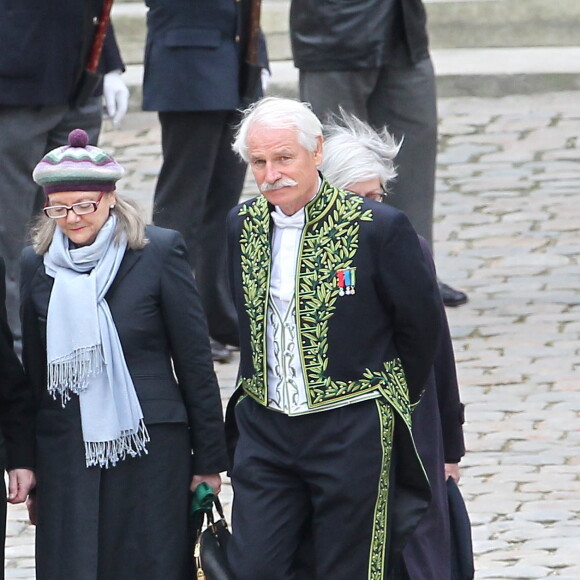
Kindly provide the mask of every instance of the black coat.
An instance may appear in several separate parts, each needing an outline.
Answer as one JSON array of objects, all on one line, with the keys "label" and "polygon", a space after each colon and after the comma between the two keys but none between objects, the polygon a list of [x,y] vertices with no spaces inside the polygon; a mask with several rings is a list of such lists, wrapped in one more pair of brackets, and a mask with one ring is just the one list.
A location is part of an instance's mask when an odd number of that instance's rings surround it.
[{"label": "black coat", "polygon": [[[249,0],[199,0],[179,3],[174,0],[146,0],[149,10],[147,20],[148,31],[144,62],[143,109],[165,112],[235,110],[242,105],[240,88],[246,69],[242,66],[246,55],[250,6]],[[260,65],[268,67],[265,44],[261,37],[260,50]],[[257,88],[256,98],[261,95],[261,87]]]},{"label": "black coat", "polygon": [[[149,243],[141,250],[127,250],[116,277],[106,296],[143,412],[146,424],[179,422],[189,424],[195,473],[219,473],[227,467],[224,454],[220,397],[210,353],[206,322],[186,257],[186,249],[181,235],[174,231],[148,225],[146,232]],[[22,267],[23,358],[34,388],[38,410],[60,408],[60,401],[54,401],[46,389],[46,316],[53,280],[45,273],[42,259],[29,247],[23,252]]]},{"label": "black coat", "polygon": [[[37,570],[43,580],[60,580],[67,577],[83,580],[96,579],[97,570],[116,562],[110,573],[99,573],[98,580],[168,579],[183,580],[182,566],[187,554],[187,494],[191,473],[205,474],[221,472],[227,468],[220,396],[213,368],[205,319],[186,256],[185,242],[177,232],[151,226],[145,231],[149,242],[142,250],[127,250],[115,279],[106,296],[150,435],[149,454],[135,459],[128,458],[108,470],[85,467],[77,396],[73,397],[64,408],[46,392],[46,317],[53,280],[45,273],[42,258],[27,247],[22,256],[22,300],[23,356],[35,391],[37,412],[38,484]],[[70,482],[65,494],[61,491],[63,479]],[[159,494],[160,481],[167,491]]]},{"label": "black coat", "polygon": [[393,50],[401,50],[401,45],[407,46],[409,59],[414,63],[428,57],[428,37],[426,29],[426,13],[422,0],[350,0],[344,3],[333,0],[291,0],[290,27],[293,56],[296,67],[306,71],[350,70],[380,67],[390,59]]},{"label": "black coat", "polygon": [[[443,325],[440,341],[434,363],[434,373],[427,382],[421,401],[414,410],[412,417],[413,425],[412,429],[416,447],[430,482],[432,496],[430,506],[403,551],[405,565],[410,580],[451,580],[451,548],[450,525],[446,484],[444,474],[444,463],[458,463],[465,452],[463,432],[463,407],[460,400],[452,342],[443,304],[440,300]],[[433,278],[436,278],[435,268],[427,242],[420,237],[421,246],[427,262],[431,268]]]},{"label": "black coat", "polygon": [[13,350],[12,336],[7,321],[5,305],[5,270],[4,261],[0,257],[0,469],[28,468],[33,469],[34,465],[34,414],[32,394],[20,363]]},{"label": "black coat", "polygon": [[[74,92],[76,84],[86,63],[95,28],[92,20],[100,15],[103,0],[0,0],[0,105],[35,106],[67,105]],[[124,68],[117,46],[112,26],[110,26],[105,41],[100,66],[102,73]]]}]

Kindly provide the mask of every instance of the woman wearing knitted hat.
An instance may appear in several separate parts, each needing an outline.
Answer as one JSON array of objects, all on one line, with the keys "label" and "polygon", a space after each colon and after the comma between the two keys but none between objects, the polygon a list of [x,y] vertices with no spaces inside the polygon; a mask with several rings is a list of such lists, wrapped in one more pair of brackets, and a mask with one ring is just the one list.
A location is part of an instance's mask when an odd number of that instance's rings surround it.
[{"label": "woman wearing knitted hat", "polygon": [[36,167],[33,176],[46,194],[44,213],[32,231],[33,245],[22,254],[22,286],[23,360],[36,393],[37,491],[29,503],[31,519],[36,522],[36,577],[40,580],[84,579],[105,580],[184,580],[189,577],[188,524],[188,492],[205,480],[218,492],[221,483],[219,473],[227,468],[220,398],[212,363],[205,319],[187,260],[184,239],[175,231],[145,225],[134,206],[115,192],[115,183],[123,176],[123,168],[101,149],[88,145],[87,133],[78,129],[69,134],[69,145],[49,152]]}]

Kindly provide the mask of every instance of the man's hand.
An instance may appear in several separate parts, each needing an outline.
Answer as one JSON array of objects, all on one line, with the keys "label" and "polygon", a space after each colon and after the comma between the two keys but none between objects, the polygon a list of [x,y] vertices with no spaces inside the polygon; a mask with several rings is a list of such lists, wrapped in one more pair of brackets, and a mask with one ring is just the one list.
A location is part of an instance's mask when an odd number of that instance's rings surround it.
[{"label": "man's hand", "polygon": [[119,70],[114,70],[104,75],[103,84],[103,97],[107,113],[114,126],[117,127],[127,112],[129,99],[129,91],[125,83],[122,78],[122,72]]},{"label": "man's hand", "polygon": [[213,474],[209,475],[195,475],[193,476],[190,488],[191,491],[195,491],[198,485],[205,482],[212,488],[215,494],[219,494],[221,490],[221,476],[218,474]]},{"label": "man's hand", "polygon": [[450,477],[454,479],[456,483],[459,483],[460,477],[459,464],[455,463],[451,464],[452,463],[445,463],[445,481]]},{"label": "man's hand", "polygon": [[9,477],[8,502],[15,504],[24,502],[32,489],[35,487],[36,483],[34,472],[28,469],[22,468],[9,470],[8,475]]}]

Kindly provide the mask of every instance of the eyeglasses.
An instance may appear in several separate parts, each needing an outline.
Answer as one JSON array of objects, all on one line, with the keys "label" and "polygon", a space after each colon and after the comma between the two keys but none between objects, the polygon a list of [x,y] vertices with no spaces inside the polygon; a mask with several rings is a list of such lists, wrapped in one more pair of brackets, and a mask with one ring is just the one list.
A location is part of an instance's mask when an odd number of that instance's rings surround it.
[{"label": "eyeglasses", "polygon": [[378,202],[381,202],[385,200],[387,196],[387,193],[382,191],[383,192],[369,193],[364,196],[365,197],[371,199]]},{"label": "eyeglasses", "polygon": [[84,215],[94,213],[97,209],[102,199],[106,192],[101,192],[101,193],[96,201],[86,201],[75,203],[70,206],[60,205],[44,207],[43,210],[46,216],[52,219],[64,218],[68,216],[68,212],[72,210],[77,215]]},{"label": "eyeglasses", "polygon": [[371,199],[375,201],[380,202],[384,201],[388,195],[386,191],[382,190],[379,192],[371,192],[362,194],[355,191],[353,191],[348,189],[345,191],[349,191],[358,195],[360,195],[365,198]]}]

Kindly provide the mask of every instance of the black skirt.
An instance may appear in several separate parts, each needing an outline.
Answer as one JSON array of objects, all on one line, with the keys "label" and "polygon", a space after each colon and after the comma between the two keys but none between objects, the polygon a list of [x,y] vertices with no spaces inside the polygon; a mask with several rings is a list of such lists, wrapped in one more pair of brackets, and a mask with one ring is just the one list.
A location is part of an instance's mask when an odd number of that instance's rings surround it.
[{"label": "black skirt", "polygon": [[186,580],[189,571],[190,549],[188,534],[188,498],[191,459],[187,425],[180,423],[148,425],[151,441],[147,444],[148,455],[125,459],[112,468],[86,467],[77,400],[73,397],[65,409],[42,409],[38,417],[37,442],[38,447],[37,486],[36,580],[62,580],[67,577],[76,580]]}]

